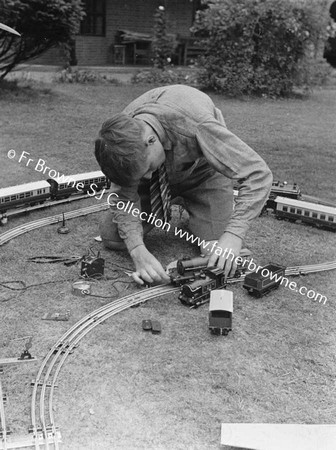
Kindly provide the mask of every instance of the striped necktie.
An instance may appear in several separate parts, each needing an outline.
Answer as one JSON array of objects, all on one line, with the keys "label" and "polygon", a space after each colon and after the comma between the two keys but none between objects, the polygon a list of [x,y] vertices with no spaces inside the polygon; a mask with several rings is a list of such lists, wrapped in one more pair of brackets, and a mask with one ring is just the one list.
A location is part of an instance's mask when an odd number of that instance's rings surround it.
[{"label": "striped necktie", "polygon": [[169,222],[170,218],[170,205],[171,197],[169,185],[168,178],[165,166],[163,163],[154,173],[153,172],[150,184],[150,188],[151,210],[152,214],[157,216],[157,218],[162,219],[166,222]]}]

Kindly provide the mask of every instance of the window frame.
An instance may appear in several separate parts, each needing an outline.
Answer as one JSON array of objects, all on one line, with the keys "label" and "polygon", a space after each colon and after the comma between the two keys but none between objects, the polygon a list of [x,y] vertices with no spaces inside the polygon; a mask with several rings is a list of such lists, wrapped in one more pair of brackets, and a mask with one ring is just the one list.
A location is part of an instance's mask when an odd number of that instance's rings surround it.
[{"label": "window frame", "polygon": [[[84,36],[101,37],[106,37],[106,0],[100,0],[102,3],[102,12],[97,12],[97,1],[93,0],[83,0],[83,4],[86,15],[81,22],[80,27],[80,35]],[[101,18],[102,20],[101,29],[97,30],[98,21],[96,21]]]}]

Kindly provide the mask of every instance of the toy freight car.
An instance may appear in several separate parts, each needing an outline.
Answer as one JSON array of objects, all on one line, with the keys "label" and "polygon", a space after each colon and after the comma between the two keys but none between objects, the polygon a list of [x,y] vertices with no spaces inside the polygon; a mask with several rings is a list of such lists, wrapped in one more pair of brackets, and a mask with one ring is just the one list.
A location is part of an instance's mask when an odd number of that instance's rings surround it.
[{"label": "toy freight car", "polygon": [[245,277],[243,286],[248,292],[251,295],[259,298],[273,290],[278,288],[285,274],[285,267],[283,266],[272,264],[270,264],[263,267],[260,271],[247,274]]},{"label": "toy freight car", "polygon": [[223,335],[227,335],[232,329],[233,296],[232,292],[225,289],[211,291],[210,295],[209,316],[209,327],[210,331],[214,334]]}]

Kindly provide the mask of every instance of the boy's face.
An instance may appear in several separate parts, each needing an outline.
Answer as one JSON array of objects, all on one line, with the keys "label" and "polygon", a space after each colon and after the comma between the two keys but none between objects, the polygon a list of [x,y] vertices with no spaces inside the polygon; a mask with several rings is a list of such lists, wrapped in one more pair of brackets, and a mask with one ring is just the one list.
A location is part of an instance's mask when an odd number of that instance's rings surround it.
[{"label": "boy's face", "polygon": [[147,157],[143,165],[141,172],[137,178],[149,180],[152,176],[153,172],[157,170],[164,162],[166,157],[163,147],[157,135],[151,127],[145,123],[144,126],[144,131],[143,135],[146,146]]}]

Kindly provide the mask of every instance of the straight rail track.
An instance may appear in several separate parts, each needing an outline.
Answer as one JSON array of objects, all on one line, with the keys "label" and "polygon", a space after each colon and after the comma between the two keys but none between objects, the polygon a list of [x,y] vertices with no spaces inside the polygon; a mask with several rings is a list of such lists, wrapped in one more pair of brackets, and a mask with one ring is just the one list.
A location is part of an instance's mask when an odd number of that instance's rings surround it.
[{"label": "straight rail track", "polygon": [[44,218],[21,225],[3,233],[0,236],[0,246],[13,239],[23,234],[38,228],[49,225],[57,223],[62,222],[64,213],[64,219],[70,219],[86,215],[92,213],[99,212],[108,208],[109,206],[107,202],[100,204],[96,204],[88,207],[82,208],[76,210],[55,215]]},{"label": "straight rail track", "polygon": [[1,378],[0,381],[0,437],[2,441],[2,449],[7,450],[7,436],[8,430],[7,430],[5,413],[4,402],[4,397],[2,387]]}]

